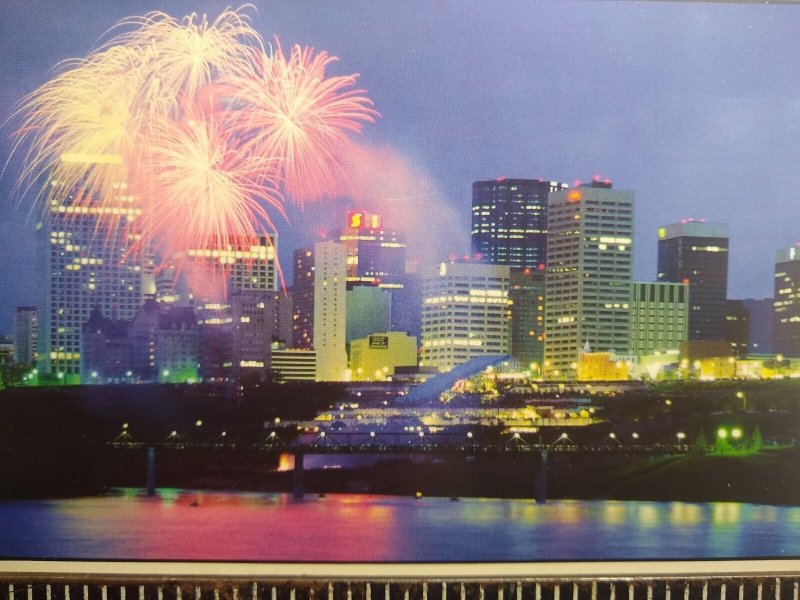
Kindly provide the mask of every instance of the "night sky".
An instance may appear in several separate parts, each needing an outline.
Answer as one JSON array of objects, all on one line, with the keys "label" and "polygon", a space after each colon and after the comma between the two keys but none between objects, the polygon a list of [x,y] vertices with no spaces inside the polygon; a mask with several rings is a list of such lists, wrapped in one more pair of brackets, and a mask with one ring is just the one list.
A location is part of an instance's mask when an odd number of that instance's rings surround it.
[{"label": "night sky", "polygon": [[[278,34],[283,44],[309,45],[341,57],[331,74],[356,73],[383,117],[366,128],[364,140],[381,148],[393,168],[376,170],[376,187],[370,197],[289,211],[290,223],[279,223],[279,251],[288,269],[292,249],[343,223],[342,213],[350,206],[384,209],[391,215],[405,214],[413,242],[421,258],[433,261],[437,252],[467,252],[472,181],[502,176],[544,178],[571,182],[599,174],[636,193],[636,278],[655,280],[656,227],[689,216],[731,224],[729,295],[734,298],[771,296],[775,249],[800,241],[800,6],[714,3],[598,2],[300,1],[258,2],[253,22],[266,41]],[[49,69],[62,59],[88,54],[102,33],[122,18],[158,9],[179,17],[192,12],[218,15],[225,2],[125,0],[4,0],[0,5],[0,121],[6,121],[16,101],[47,79]],[[10,194],[17,168],[13,160],[0,181],[2,203],[0,270],[0,331],[9,332],[15,305],[36,303],[34,219],[29,203],[15,206]],[[8,158],[11,127],[2,129],[0,156]]]}]

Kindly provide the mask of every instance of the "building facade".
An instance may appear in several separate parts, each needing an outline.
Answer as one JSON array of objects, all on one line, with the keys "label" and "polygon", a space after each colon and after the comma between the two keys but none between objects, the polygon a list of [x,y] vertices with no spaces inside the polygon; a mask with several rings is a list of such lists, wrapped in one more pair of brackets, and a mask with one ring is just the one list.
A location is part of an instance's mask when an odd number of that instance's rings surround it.
[{"label": "building facade", "polygon": [[689,284],[691,302],[689,314],[688,340],[726,340],[725,326],[728,270],[728,250],[729,246],[728,225],[688,220],[658,228],[658,281]]},{"label": "building facade", "polygon": [[14,361],[18,364],[28,364],[32,365],[36,363],[38,359],[38,330],[39,332],[37,309],[33,306],[18,306],[15,313],[13,327]]},{"label": "building facade", "polygon": [[550,195],[545,296],[546,300],[545,328],[544,375],[550,378],[575,378],[581,348],[588,343],[595,351],[627,355],[629,350],[631,288],[632,284],[634,192],[613,189],[610,182],[594,182],[577,188],[555,191]]},{"label": "building facade", "polygon": [[689,284],[653,282],[634,282],[632,290],[630,328],[630,355],[638,357],[671,351],[678,351],[681,343],[687,339],[688,329]]},{"label": "building facade", "polygon": [[316,376],[318,381],[341,381],[347,378],[346,332],[346,305],[347,249],[343,244],[327,241],[315,244],[314,255],[315,264],[314,277],[314,348],[316,352]]},{"label": "building facade", "polygon": [[382,215],[360,211],[348,212],[346,226],[341,230],[339,241],[347,248],[347,288],[351,289],[361,285],[376,286],[391,293],[392,301],[391,330],[409,329],[408,316],[404,308],[406,279],[405,275],[407,243],[403,232],[386,226]]},{"label": "building facade", "polygon": [[271,369],[280,381],[316,381],[316,354],[314,350],[298,349],[292,349],[276,344],[271,351]]},{"label": "building facade", "polygon": [[750,313],[743,300],[739,299],[730,299],[726,301],[725,324],[725,340],[730,344],[731,356],[738,358],[743,358],[747,355],[749,346],[750,318]]},{"label": "building facade", "polygon": [[430,366],[446,371],[477,356],[488,354],[509,354],[511,341],[511,308],[509,296],[510,268],[506,266],[471,263],[442,263],[438,275],[425,280],[422,313],[422,354],[420,366],[425,367]]},{"label": "building facade", "polygon": [[41,300],[39,304],[39,371],[54,378],[56,382],[78,384],[81,378],[82,330],[93,309],[97,308],[103,317],[113,320],[132,320],[144,301],[143,274],[149,257],[139,246],[141,238],[138,226],[141,209],[137,208],[133,197],[121,187],[114,207],[107,200],[102,207],[78,198],[73,194],[55,190],[43,220],[37,226],[39,264]]},{"label": "building facade", "polygon": [[390,291],[374,286],[366,286],[360,285],[346,291],[346,341],[348,345],[352,340],[366,337],[373,333],[391,331],[391,315],[392,297]]},{"label": "building facade", "polygon": [[353,381],[383,381],[393,377],[397,367],[417,367],[417,340],[413,337],[401,332],[386,332],[375,333],[362,338],[352,340],[350,344],[350,368]]},{"label": "building facade", "polygon": [[800,248],[792,248],[780,250],[776,253],[774,283],[774,312],[772,353],[781,354],[786,357],[800,357]]},{"label": "building facade", "polygon": [[295,250],[293,254],[293,278],[292,289],[293,313],[291,347],[299,349],[313,349],[314,301],[314,249],[309,247]]},{"label": "building facade", "polygon": [[523,269],[511,268],[509,298],[511,302],[511,355],[519,362],[522,367],[538,374],[542,366],[544,355],[545,282],[545,272],[527,268]]},{"label": "building facade", "polygon": [[489,264],[503,265],[523,269],[543,269],[547,261],[548,197],[551,192],[566,189],[567,184],[533,179],[499,179],[474,182],[472,188],[472,218],[471,241],[472,254],[476,259]]}]

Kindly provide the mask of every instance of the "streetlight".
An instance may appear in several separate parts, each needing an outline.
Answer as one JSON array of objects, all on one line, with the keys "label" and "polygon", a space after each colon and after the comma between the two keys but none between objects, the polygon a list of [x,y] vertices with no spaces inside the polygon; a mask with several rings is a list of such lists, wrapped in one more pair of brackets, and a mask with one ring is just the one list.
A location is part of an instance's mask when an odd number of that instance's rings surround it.
[{"label": "streetlight", "polygon": [[745,393],[741,391],[736,391],[736,396],[737,398],[742,400],[742,408],[743,412],[746,412],[746,408],[747,400]]},{"label": "streetlight", "polygon": [[471,439],[473,437],[473,433],[471,432],[467,432],[467,437]]},{"label": "streetlight", "polygon": [[681,442],[686,439],[686,434],[682,432],[678,432],[676,435],[676,436],[680,443]]},{"label": "streetlight", "polygon": [[638,440],[640,436],[639,435],[637,432],[633,432],[632,434],[632,438]]},{"label": "streetlight", "polygon": [[739,440],[742,436],[742,430],[739,428],[733,428],[731,431],[731,437],[736,440]]},{"label": "streetlight", "polygon": [[728,435],[728,431],[727,430],[723,428],[719,428],[717,432],[717,434],[718,438],[723,439],[727,439]]},{"label": "streetlight", "polygon": [[199,419],[195,421],[195,426],[199,427],[203,425],[203,421],[201,419]]}]

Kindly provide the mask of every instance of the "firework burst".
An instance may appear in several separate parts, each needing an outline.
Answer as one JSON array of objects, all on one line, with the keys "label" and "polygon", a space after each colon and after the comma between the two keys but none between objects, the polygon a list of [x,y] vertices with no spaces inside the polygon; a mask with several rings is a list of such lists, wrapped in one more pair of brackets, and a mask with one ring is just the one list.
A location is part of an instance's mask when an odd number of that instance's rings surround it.
[{"label": "firework burst", "polygon": [[143,213],[147,229],[146,239],[155,240],[164,255],[182,254],[194,249],[225,248],[235,240],[256,238],[265,228],[270,231],[275,229],[268,208],[285,217],[280,194],[273,188],[277,161],[246,152],[238,138],[213,115],[206,114],[200,107],[192,107],[178,120],[163,120],[149,127],[143,134],[145,151],[140,157],[141,179],[133,179],[134,188],[141,191]]},{"label": "firework burst", "polygon": [[[55,205],[71,205],[70,214],[84,214],[91,207],[99,220],[114,214],[121,201],[137,208],[136,230],[142,230],[139,248],[156,248],[166,260],[193,251],[223,251],[275,231],[272,215],[284,216],[281,190],[299,202],[332,195],[340,178],[335,153],[378,114],[362,90],[354,89],[357,75],[326,77],[326,70],[337,58],[294,45],[286,56],[278,43],[275,53],[266,53],[260,35],[253,29],[243,8],[225,11],[213,21],[193,14],[179,20],[159,11],[123,20],[107,32],[108,40],[85,58],[63,63],[53,78],[22,100],[11,119],[17,124],[13,152],[25,159],[17,190],[21,197],[35,189],[38,202],[46,211]],[[114,216],[111,226],[125,225]]]},{"label": "firework burst", "polygon": [[373,122],[378,114],[362,89],[353,89],[358,75],[326,77],[326,68],[338,59],[323,52],[315,54],[313,49],[293,45],[287,57],[276,38],[276,49],[272,55],[262,52],[253,53],[252,73],[230,79],[228,88],[235,101],[236,110],[230,112],[233,130],[248,140],[248,146],[254,152],[280,159],[281,177],[285,192],[299,203],[324,197],[335,189],[340,169],[335,156],[349,140],[348,133],[360,133],[365,122]]}]

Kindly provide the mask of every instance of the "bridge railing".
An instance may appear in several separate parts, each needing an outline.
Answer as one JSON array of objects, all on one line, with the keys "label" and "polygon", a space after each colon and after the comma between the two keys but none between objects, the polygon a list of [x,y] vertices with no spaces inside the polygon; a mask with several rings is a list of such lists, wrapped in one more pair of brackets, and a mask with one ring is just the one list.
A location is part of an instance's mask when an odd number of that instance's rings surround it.
[{"label": "bridge railing", "polygon": [[568,600],[789,600],[800,599],[800,573],[795,561],[716,562],[696,563],[682,561],[650,563],[537,564],[403,565],[292,565],[213,564],[190,568],[154,563],[119,563],[93,568],[97,563],[59,563],[67,572],[42,573],[53,568],[46,563],[38,564],[35,572],[13,572],[13,563],[0,572],[1,596],[8,600]]}]

